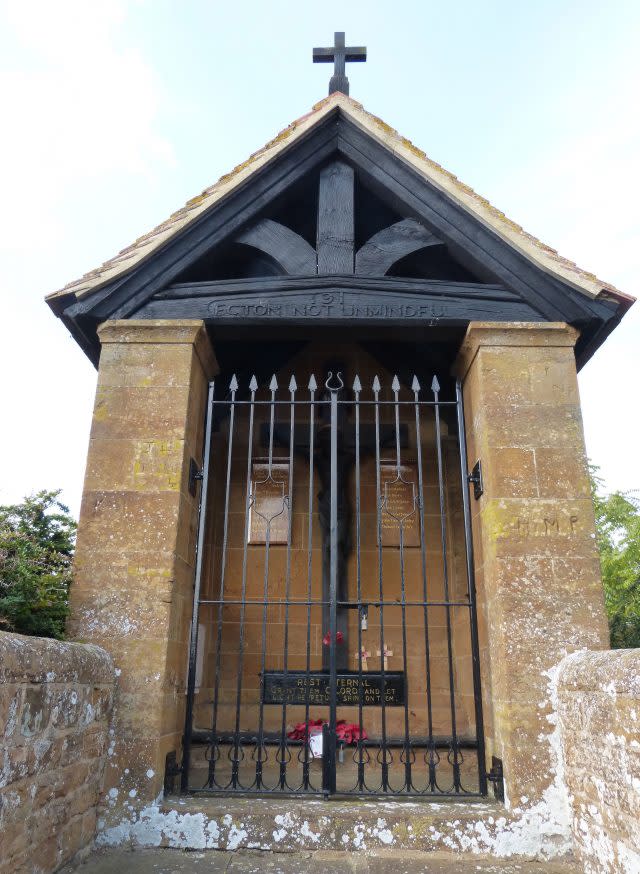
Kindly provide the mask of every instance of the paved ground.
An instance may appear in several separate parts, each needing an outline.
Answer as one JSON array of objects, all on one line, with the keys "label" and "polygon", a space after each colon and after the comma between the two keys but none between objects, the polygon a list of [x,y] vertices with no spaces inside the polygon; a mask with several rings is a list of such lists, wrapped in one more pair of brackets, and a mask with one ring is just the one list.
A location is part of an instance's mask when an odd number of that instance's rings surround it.
[{"label": "paved ground", "polygon": [[459,857],[444,857],[438,853],[428,854],[405,851],[391,851],[374,854],[330,852],[302,853],[277,853],[242,850],[231,853],[222,851],[194,852],[159,850],[120,850],[98,851],[76,868],[67,867],[59,874],[170,874],[263,874],[336,874],[341,871],[350,874],[455,874],[542,874],[580,874],[580,868],[570,863],[498,862]]}]

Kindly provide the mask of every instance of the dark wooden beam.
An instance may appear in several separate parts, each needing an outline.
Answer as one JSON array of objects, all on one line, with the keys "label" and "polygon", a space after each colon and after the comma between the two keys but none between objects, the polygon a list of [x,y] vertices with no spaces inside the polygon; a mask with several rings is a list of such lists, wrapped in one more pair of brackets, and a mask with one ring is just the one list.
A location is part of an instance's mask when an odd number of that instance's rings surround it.
[{"label": "dark wooden beam", "polygon": [[235,238],[235,242],[241,243],[258,249],[273,258],[287,274],[311,274],[316,272],[316,252],[304,238],[286,226],[269,219],[262,219],[243,231]]},{"label": "dark wooden beam", "polygon": [[317,251],[318,273],[325,274],[338,274],[353,273],[354,267],[354,172],[350,166],[337,160],[323,169],[320,174],[317,234]]},{"label": "dark wooden beam", "polygon": [[405,162],[343,117],[339,126],[338,148],[341,154],[347,158],[370,188],[396,209],[424,221],[448,246],[460,248],[508,287],[517,292],[549,320],[574,321],[584,317],[588,309],[563,284],[557,283],[542,269],[457,203],[452,197],[436,188]]},{"label": "dark wooden beam", "polygon": [[221,280],[175,284],[155,295],[153,300],[164,300],[188,298],[226,296],[238,294],[245,295],[252,292],[261,296],[278,293],[305,292],[317,294],[329,289],[334,289],[402,294],[484,299],[516,302],[521,300],[519,296],[500,285],[393,277],[363,277],[351,275],[316,275],[310,276],[291,276]]},{"label": "dark wooden beam", "polygon": [[313,323],[316,327],[341,324],[348,324],[354,328],[363,323],[373,323],[387,325],[467,325],[471,320],[507,322],[512,321],[545,321],[536,311],[521,301],[504,302],[469,298],[433,298],[426,296],[413,297],[348,293],[337,290],[324,292],[321,300],[303,294],[295,295],[262,297],[254,295],[226,297],[220,296],[157,300],[148,301],[137,314],[135,318],[162,319],[202,319],[214,325],[239,324],[245,326],[275,324],[303,325]]},{"label": "dark wooden beam", "polygon": [[136,313],[137,318],[199,318],[216,325],[232,324],[251,325],[268,324],[319,325],[375,323],[389,325],[465,325],[471,320],[514,321],[541,321],[540,314],[516,295],[501,287],[469,283],[453,283],[384,277],[343,276],[276,277],[178,285],[159,293]]},{"label": "dark wooden beam", "polygon": [[383,276],[400,259],[411,253],[430,246],[443,245],[442,241],[414,219],[406,219],[390,226],[373,235],[357,252],[355,260],[355,272],[359,275],[374,275]]},{"label": "dark wooden beam", "polygon": [[209,211],[203,214],[123,277],[76,302],[67,313],[72,317],[89,313],[100,319],[119,319],[129,317],[159,289],[165,287],[187,268],[213,247],[227,240],[253,219],[295,182],[302,178],[335,152],[337,131],[333,112],[312,134],[297,144],[295,149],[282,153],[251,177],[250,184],[244,184]]}]

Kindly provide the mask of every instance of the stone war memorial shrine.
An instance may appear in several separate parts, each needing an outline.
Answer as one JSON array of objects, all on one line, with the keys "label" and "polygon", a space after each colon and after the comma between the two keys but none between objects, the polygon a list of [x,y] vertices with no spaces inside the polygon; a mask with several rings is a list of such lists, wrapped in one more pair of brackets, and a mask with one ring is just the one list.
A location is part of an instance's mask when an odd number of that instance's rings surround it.
[{"label": "stone war memorial shrine", "polygon": [[[314,60],[335,63],[328,97],[160,225],[103,265],[46,300],[97,369],[97,387],[78,536],[69,637],[109,655],[114,667],[112,710],[97,763],[95,830],[98,844],[132,843],[193,848],[336,849],[406,848],[536,858],[576,854],[591,871],[635,871],[640,849],[635,817],[640,811],[640,719],[637,654],[610,651],[576,376],[614,328],[634,300],[565,259],[530,235],[349,96],[344,61],[364,60],[367,52],[336,35],[334,47],[314,50]],[[612,868],[588,860],[609,844]],[[605,754],[608,735],[626,738],[624,749]]]}]

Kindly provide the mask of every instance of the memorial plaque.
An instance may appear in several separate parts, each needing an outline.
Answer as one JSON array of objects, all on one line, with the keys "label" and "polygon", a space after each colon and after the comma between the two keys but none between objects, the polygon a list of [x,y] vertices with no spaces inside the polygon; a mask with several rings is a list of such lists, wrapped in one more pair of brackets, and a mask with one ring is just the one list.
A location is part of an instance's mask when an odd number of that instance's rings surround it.
[{"label": "memorial plaque", "polygon": [[399,547],[401,527],[402,527],[404,547],[420,547],[420,534],[418,496],[418,481],[416,464],[401,464],[399,472],[396,464],[382,463],[380,467],[381,495],[381,513],[382,547]]},{"label": "memorial plaque", "polygon": [[269,544],[287,544],[288,538],[290,508],[288,504],[289,484],[289,466],[288,462],[273,462],[270,468],[268,463],[256,462],[252,464],[251,495],[249,529],[249,543],[266,543],[268,529],[269,531]]},{"label": "memorial plaque", "polygon": [[[405,702],[406,690],[405,673],[389,671],[384,674],[376,672],[366,672],[361,675],[357,672],[339,672],[337,679],[337,706],[357,706],[362,696],[362,706],[382,706],[383,694],[386,707],[402,706]],[[329,673],[325,672],[288,671],[286,675],[280,671],[266,671],[264,675],[263,696],[263,703],[279,705],[303,705],[307,703],[314,706],[329,705],[330,701]]]}]

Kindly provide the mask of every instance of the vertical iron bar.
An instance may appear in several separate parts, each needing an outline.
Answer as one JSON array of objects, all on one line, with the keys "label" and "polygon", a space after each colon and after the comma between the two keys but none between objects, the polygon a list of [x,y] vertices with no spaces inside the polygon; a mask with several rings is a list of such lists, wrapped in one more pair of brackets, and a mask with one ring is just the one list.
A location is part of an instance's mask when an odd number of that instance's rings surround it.
[{"label": "vertical iron bar", "polygon": [[453,770],[453,788],[456,793],[461,790],[460,778],[459,747],[457,735],[457,728],[452,640],[447,550],[445,497],[441,440],[441,432],[439,402],[439,393],[440,387],[435,375],[431,386],[435,401],[435,420],[440,518],[443,571],[444,598],[446,605],[447,649],[449,677],[450,709],[452,734]]},{"label": "vertical iron bar", "polygon": [[376,497],[377,516],[378,562],[378,586],[380,618],[379,633],[381,658],[382,690],[381,701],[382,711],[381,740],[382,746],[381,775],[382,779],[381,788],[383,792],[387,792],[389,788],[388,777],[386,711],[385,691],[386,687],[386,676],[384,662],[384,612],[382,525],[382,515],[380,439],[380,424],[379,395],[381,387],[377,374],[373,381],[375,426]]},{"label": "vertical iron bar", "polygon": [[[330,611],[329,670],[330,699],[329,704],[328,749],[323,749],[323,755],[326,759],[327,772],[324,789],[326,794],[336,794],[336,761],[337,655],[336,651],[337,639],[337,587],[338,565],[338,397],[339,387],[330,387],[331,373],[326,387],[330,390],[330,553]],[[335,376],[341,384],[341,376],[338,372]]]},{"label": "vertical iron bar", "polygon": [[211,739],[212,753],[209,760],[208,783],[209,787],[213,787],[215,780],[215,767],[217,759],[218,746],[217,733],[217,722],[219,699],[220,670],[224,601],[224,594],[227,550],[229,505],[231,482],[231,471],[235,418],[235,401],[238,384],[234,373],[230,385],[231,396],[230,403],[229,430],[225,492],[224,521],[218,611],[216,649],[216,665],[212,725]]},{"label": "vertical iron bar", "polygon": [[[406,598],[404,542],[404,532],[405,518],[400,518],[399,523],[399,547],[400,569],[401,607],[402,627],[402,648],[403,666],[405,677],[409,675],[407,664]],[[412,773],[411,751],[409,727],[409,706],[408,695],[405,694],[404,707],[404,725],[405,741],[404,748],[405,760],[404,764],[405,776],[405,790],[410,793],[412,786]],[[396,476],[402,484],[400,427],[399,408],[399,394],[400,386],[397,376],[394,376],[392,387],[395,399],[394,405],[396,449]],[[415,513],[415,492],[414,495],[414,509]]]},{"label": "vertical iron bar", "polygon": [[356,513],[356,568],[358,631],[358,726],[359,730],[358,745],[357,778],[357,789],[364,792],[363,728],[363,699],[362,652],[363,648],[362,635],[362,620],[363,612],[361,578],[361,542],[361,492],[360,427],[360,405],[361,383],[357,374],[353,386],[355,401],[355,469]]},{"label": "vertical iron bar", "polygon": [[204,426],[204,442],[200,498],[198,508],[198,526],[196,546],[193,603],[190,637],[186,706],[181,778],[181,791],[187,791],[189,787],[189,774],[191,754],[191,743],[197,660],[199,607],[206,523],[210,461],[211,453],[211,439],[213,419],[214,381],[209,383]]},{"label": "vertical iron bar", "polygon": [[303,789],[308,789],[310,785],[309,776],[309,740],[310,696],[311,644],[311,626],[312,598],[313,518],[314,480],[314,449],[315,427],[315,392],[317,388],[315,377],[311,375],[308,386],[310,394],[309,410],[309,473],[308,508],[308,529],[307,533],[308,553],[307,582],[307,614],[306,649],[305,704],[305,730],[303,760]]},{"label": "vertical iron bar", "polygon": [[488,789],[487,785],[481,679],[475,574],[471,517],[469,497],[468,466],[463,398],[461,381],[459,378],[456,382],[456,401],[463,509],[467,579],[470,611],[470,622],[472,653],[472,666],[476,728],[479,788],[481,794],[486,796]]},{"label": "vertical iron bar", "polygon": [[252,492],[252,480],[251,476],[253,456],[253,442],[255,403],[255,396],[258,385],[255,376],[252,376],[250,383],[249,422],[247,456],[243,553],[238,652],[238,669],[236,691],[236,706],[234,732],[234,747],[232,763],[232,788],[238,788],[239,782],[240,728],[240,720],[244,662],[244,647],[247,571],[250,513],[254,499]]},{"label": "vertical iron bar", "polygon": [[425,504],[423,470],[421,430],[419,398],[420,385],[415,375],[411,386],[414,393],[415,420],[418,475],[420,532],[423,587],[423,618],[424,624],[426,687],[428,726],[428,776],[429,788],[432,793],[436,790],[436,753],[434,744],[430,655],[427,573],[426,556],[426,536],[424,504]]},{"label": "vertical iron bar", "polygon": [[[264,721],[264,689],[266,664],[268,596],[269,574],[270,542],[272,517],[266,523],[264,576],[263,591],[262,643],[260,682],[260,695],[258,732],[255,785],[259,791],[263,786]],[[275,414],[275,401],[278,384],[274,373],[269,387],[271,392],[269,433],[268,468],[268,477],[272,478],[273,464],[273,453]]]},{"label": "vertical iron bar", "polygon": [[[291,402],[290,408],[289,457],[289,484],[288,495],[286,499],[288,512],[287,552],[285,578],[284,652],[283,661],[284,684],[287,685],[288,665],[289,604],[290,598],[291,574],[292,524],[293,511],[292,498],[294,467],[295,394],[297,387],[293,374],[289,386]],[[284,790],[288,784],[286,778],[288,749],[287,742],[286,721],[287,707],[285,698],[282,707],[281,735],[280,740],[280,769],[279,782],[280,788]]]}]

